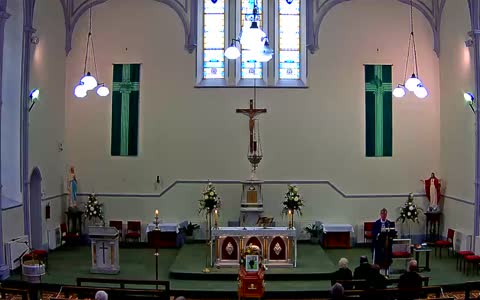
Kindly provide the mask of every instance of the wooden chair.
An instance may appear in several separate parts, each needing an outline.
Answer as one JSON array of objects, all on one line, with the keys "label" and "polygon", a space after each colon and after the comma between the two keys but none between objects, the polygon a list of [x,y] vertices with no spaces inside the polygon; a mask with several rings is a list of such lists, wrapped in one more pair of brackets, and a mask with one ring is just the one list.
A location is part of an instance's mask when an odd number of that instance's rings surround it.
[{"label": "wooden chair", "polygon": [[374,222],[364,222],[364,241],[366,244],[367,240],[370,240],[370,242],[373,238],[373,233],[372,233],[374,225]]},{"label": "wooden chair", "polygon": [[440,240],[435,242],[435,255],[437,255],[437,248],[439,248],[440,258],[441,258],[442,249],[445,248],[447,248],[447,253],[449,256],[450,252],[450,248],[453,248],[453,242],[455,230],[449,228],[447,232],[447,239],[445,240]]},{"label": "wooden chair", "polygon": [[141,221],[127,221],[127,231],[125,237],[125,241],[127,241],[129,239],[135,240],[138,242],[142,241],[141,240]]},{"label": "wooden chair", "polygon": [[119,238],[121,242],[123,235],[123,221],[119,220],[110,220],[109,222],[109,226],[112,227],[116,228],[119,232]]},{"label": "wooden chair", "polygon": [[67,224],[66,223],[62,223],[61,225],[60,223],[61,236],[61,240],[67,245],[71,245],[76,244],[79,242],[80,238],[79,234],[77,233],[68,232]]}]

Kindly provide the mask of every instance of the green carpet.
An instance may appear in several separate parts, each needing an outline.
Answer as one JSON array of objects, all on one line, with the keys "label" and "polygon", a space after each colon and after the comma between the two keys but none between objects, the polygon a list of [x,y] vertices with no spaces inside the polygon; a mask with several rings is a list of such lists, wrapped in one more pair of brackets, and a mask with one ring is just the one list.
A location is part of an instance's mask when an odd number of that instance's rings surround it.
[{"label": "green carpet", "polygon": [[[90,247],[84,247],[64,248],[53,251],[49,254],[48,273],[42,278],[42,282],[55,284],[74,285],[76,277],[93,277],[131,279],[144,279],[151,280],[155,279],[155,263],[154,250],[145,248],[120,248],[120,273],[116,275],[91,274],[89,271],[91,263],[90,254]],[[338,258],[345,257],[350,260],[350,265],[352,269],[356,266],[361,255],[371,256],[370,249],[362,248],[323,250],[319,245],[299,244],[297,268],[270,268],[266,273],[266,291],[326,291],[330,285],[329,280],[316,280],[314,274],[325,273],[335,271]],[[237,268],[225,268],[219,269],[213,268],[211,273],[219,275],[225,274],[231,277],[226,280],[203,280],[177,279],[172,278],[171,273],[200,274],[205,264],[206,244],[187,244],[181,249],[159,249],[159,280],[170,280],[172,290],[183,291],[235,291],[237,287],[236,279],[232,276],[237,272]],[[421,273],[425,276],[431,277],[430,285],[448,285],[461,283],[468,281],[480,280],[480,275],[472,275],[468,276],[455,269],[456,260],[452,257],[445,256],[440,259],[432,254],[430,266],[433,271]],[[291,280],[268,280],[268,274],[291,274]],[[393,268],[399,270],[404,268],[405,264],[401,262],[395,262]],[[21,279],[17,273],[9,278],[15,280]],[[296,280],[297,276],[302,276],[302,280]],[[400,274],[393,274],[393,278]],[[423,264],[423,256],[420,263]],[[308,274],[312,274],[311,280]]]}]

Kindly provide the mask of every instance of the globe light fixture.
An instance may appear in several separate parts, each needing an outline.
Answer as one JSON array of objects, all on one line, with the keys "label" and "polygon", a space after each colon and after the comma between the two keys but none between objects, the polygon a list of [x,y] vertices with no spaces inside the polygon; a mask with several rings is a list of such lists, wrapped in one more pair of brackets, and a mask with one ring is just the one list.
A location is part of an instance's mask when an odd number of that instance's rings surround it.
[{"label": "globe light fixture", "polygon": [[101,84],[97,90],[97,94],[102,97],[108,96],[110,91],[109,90],[108,88],[103,85],[105,84]]},{"label": "globe light fixture", "polygon": [[400,98],[404,97],[406,93],[404,85],[398,84],[396,88],[393,90],[392,95],[397,98]]},{"label": "globe light fixture", "polygon": [[40,91],[38,88],[33,88],[35,89],[32,89],[29,96],[32,101],[38,100],[39,99]]},{"label": "globe light fixture", "polygon": [[87,90],[84,85],[83,83],[79,83],[74,89],[74,95],[78,98],[84,98],[87,94]]},{"label": "globe light fixture", "polygon": [[[423,99],[428,96],[428,91],[421,80],[419,78],[418,63],[417,54],[414,31],[413,18],[413,2],[414,1],[410,0],[410,34],[408,43],[408,47],[405,65],[405,69],[404,78],[403,84],[399,84],[392,93],[393,96],[397,98],[403,98],[406,94],[406,90],[413,92],[418,98]],[[411,66],[412,64],[412,73],[411,77],[407,79],[407,74],[409,67],[409,58],[412,57]]]},{"label": "globe light fixture", "polygon": [[[109,93],[109,89],[102,83],[100,87],[98,81],[98,74],[95,56],[94,45],[94,41],[92,33],[92,7],[90,7],[89,12],[89,30],[87,38],[85,58],[84,63],[83,76],[80,78],[79,83],[74,89],[74,93],[75,97],[82,98],[86,97],[88,91],[93,90],[97,87],[96,93],[100,96],[107,96]],[[95,76],[89,71],[87,71],[87,66],[92,67],[92,65],[95,72]]]},{"label": "globe light fixture", "polygon": [[[240,42],[243,48],[253,50],[260,50],[264,45],[264,40],[265,40],[267,36],[258,26],[257,22],[253,21],[250,28],[246,29],[244,28],[241,33]],[[254,10],[254,16],[255,14],[255,8]]]},{"label": "globe light fixture", "polygon": [[466,102],[470,104],[473,103],[474,99],[475,99],[472,93],[468,92],[465,92],[464,94],[464,98]]},{"label": "globe light fixture", "polygon": [[423,99],[427,97],[428,95],[428,90],[420,83],[414,91],[414,93],[418,98]]},{"label": "globe light fixture", "polygon": [[236,59],[241,56],[240,50],[236,47],[235,42],[236,44],[237,39],[232,39],[232,42],[229,47],[225,50],[224,54],[227,59]]}]

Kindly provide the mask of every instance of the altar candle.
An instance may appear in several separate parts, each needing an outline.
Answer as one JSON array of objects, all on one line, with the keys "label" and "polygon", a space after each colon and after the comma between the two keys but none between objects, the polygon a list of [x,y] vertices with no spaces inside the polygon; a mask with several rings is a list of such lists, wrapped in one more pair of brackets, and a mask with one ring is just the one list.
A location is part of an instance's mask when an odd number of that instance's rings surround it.
[{"label": "altar candle", "polygon": [[158,217],[159,213],[158,209],[156,209],[155,212],[155,216]]},{"label": "altar candle", "polygon": [[215,223],[219,222],[218,221],[218,210],[216,209],[215,208],[214,213]]},{"label": "altar candle", "polygon": [[292,213],[291,209],[290,211],[289,209],[288,214],[291,215]]}]

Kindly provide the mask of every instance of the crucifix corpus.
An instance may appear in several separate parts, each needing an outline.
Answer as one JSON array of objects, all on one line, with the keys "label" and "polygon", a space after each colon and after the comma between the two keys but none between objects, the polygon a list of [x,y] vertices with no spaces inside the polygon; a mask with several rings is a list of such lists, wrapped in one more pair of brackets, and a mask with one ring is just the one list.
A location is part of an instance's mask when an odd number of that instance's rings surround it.
[{"label": "crucifix corpus", "polygon": [[249,144],[248,153],[247,157],[252,166],[251,180],[254,180],[256,178],[255,173],[257,167],[263,156],[261,147],[257,116],[268,111],[265,109],[259,109],[255,108],[255,102],[251,98],[249,108],[245,109],[236,109],[236,112],[243,114],[249,117]]}]

